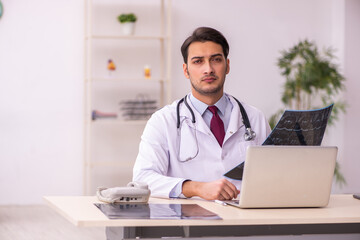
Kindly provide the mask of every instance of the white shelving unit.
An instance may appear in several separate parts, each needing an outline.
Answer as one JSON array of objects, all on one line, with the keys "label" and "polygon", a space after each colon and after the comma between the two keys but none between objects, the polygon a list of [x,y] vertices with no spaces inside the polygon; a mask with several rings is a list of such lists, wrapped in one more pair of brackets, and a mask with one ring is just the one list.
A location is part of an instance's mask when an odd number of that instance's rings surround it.
[{"label": "white shelving unit", "polygon": [[[137,153],[141,134],[146,123],[146,119],[132,120],[127,120],[122,115],[119,103],[123,101],[134,100],[139,96],[145,97],[152,100],[156,100],[157,109],[169,103],[171,96],[170,66],[171,32],[171,0],[85,0],[85,37],[84,110],[84,186],[83,191],[85,195],[94,194],[97,186],[125,186],[131,179],[133,166]],[[117,19],[118,14],[134,12],[138,19],[136,23],[135,34],[130,36],[122,35],[121,26]],[[114,119],[92,119],[92,113],[95,110],[107,113],[115,113],[119,116]],[[151,65],[151,79],[144,79],[144,65]],[[112,59],[117,69],[111,73],[107,69],[107,59]]]}]

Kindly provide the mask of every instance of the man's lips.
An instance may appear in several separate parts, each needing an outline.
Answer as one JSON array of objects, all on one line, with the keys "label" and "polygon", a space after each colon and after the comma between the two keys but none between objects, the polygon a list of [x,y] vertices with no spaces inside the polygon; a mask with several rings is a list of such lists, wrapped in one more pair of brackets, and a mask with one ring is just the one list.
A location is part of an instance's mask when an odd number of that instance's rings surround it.
[{"label": "man's lips", "polygon": [[207,76],[203,78],[202,81],[208,82],[212,82],[216,80],[218,78],[211,76]]}]

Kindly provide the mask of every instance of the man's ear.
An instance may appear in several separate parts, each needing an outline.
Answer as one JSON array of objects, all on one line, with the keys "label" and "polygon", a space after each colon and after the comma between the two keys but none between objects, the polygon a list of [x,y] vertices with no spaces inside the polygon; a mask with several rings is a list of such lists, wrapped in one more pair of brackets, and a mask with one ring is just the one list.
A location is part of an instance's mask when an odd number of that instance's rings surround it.
[{"label": "man's ear", "polygon": [[228,58],[227,60],[226,73],[227,75],[229,73],[230,69],[230,62]]},{"label": "man's ear", "polygon": [[183,63],[183,72],[185,76],[185,77],[189,79],[189,73],[187,68],[187,64],[185,63]]}]

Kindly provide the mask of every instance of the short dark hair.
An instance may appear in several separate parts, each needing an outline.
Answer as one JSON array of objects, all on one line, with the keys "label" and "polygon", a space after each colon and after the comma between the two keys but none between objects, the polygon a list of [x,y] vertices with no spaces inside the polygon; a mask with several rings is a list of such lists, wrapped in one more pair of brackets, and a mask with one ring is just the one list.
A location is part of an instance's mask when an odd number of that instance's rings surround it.
[{"label": "short dark hair", "polygon": [[196,29],[195,29],[191,36],[188,37],[184,42],[181,47],[181,52],[185,63],[187,64],[188,53],[188,49],[191,43],[196,42],[204,42],[209,41],[214,42],[222,46],[224,56],[225,56],[226,60],[229,52],[229,46],[227,41],[223,34],[218,31],[215,29],[208,27],[200,27]]}]

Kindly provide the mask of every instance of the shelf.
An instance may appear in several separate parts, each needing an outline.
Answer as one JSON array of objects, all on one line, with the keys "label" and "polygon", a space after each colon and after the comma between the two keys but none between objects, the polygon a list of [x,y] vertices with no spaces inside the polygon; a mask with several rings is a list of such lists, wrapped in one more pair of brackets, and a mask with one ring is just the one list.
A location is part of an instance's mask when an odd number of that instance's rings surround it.
[{"label": "shelf", "polygon": [[90,79],[86,78],[85,81],[88,82],[101,82],[105,81],[122,82],[142,82],[140,81],[147,82],[166,82],[168,81],[163,79],[157,78],[146,79],[144,78],[119,78],[115,77],[113,78],[109,77],[109,78],[104,77],[100,77],[98,78],[92,78]]},{"label": "shelf", "polygon": [[[83,190],[85,195],[90,193],[98,181],[114,181],[108,179],[108,167],[116,166],[116,172],[120,173],[121,181],[127,181],[132,172],[134,162],[138,153],[139,143],[140,138],[151,112],[162,107],[170,102],[171,82],[171,0],[160,0],[148,5],[149,0],[141,1],[130,1],[136,3],[131,8],[128,0],[116,0],[109,3],[101,1],[85,0],[85,33],[83,37],[84,45],[84,76],[83,80],[84,90],[84,162],[83,173],[84,180]],[[138,13],[139,21],[137,25],[137,32],[133,35],[123,35],[118,23],[114,20],[120,10]],[[123,107],[124,101],[137,100],[142,96],[157,102],[150,107],[145,108],[147,112],[128,112],[129,107]],[[144,67],[147,63],[151,65],[152,78],[146,80]],[[115,65],[120,67],[115,71],[108,71],[108,59],[113,59]],[[125,120],[131,116],[141,116],[143,120]],[[94,109],[100,109],[96,119],[92,120]],[[118,184],[118,179],[110,185]],[[101,115],[105,118],[97,118]]]},{"label": "shelf", "polygon": [[152,36],[128,35],[130,36],[122,35],[92,35],[86,37],[87,41],[89,39],[101,39],[105,40],[116,39],[126,39],[143,40],[163,40],[167,38],[168,37],[160,36]]},{"label": "shelf", "polygon": [[87,123],[99,125],[102,124],[112,124],[127,125],[131,125],[135,126],[139,125],[139,126],[143,125],[145,126],[148,120],[129,120],[111,119],[98,119],[96,120],[92,120]]},{"label": "shelf", "polygon": [[85,164],[90,167],[97,166],[111,167],[114,166],[125,166],[123,167],[129,166],[133,166],[133,164],[132,162],[116,161],[89,161],[91,162],[86,162]]}]

